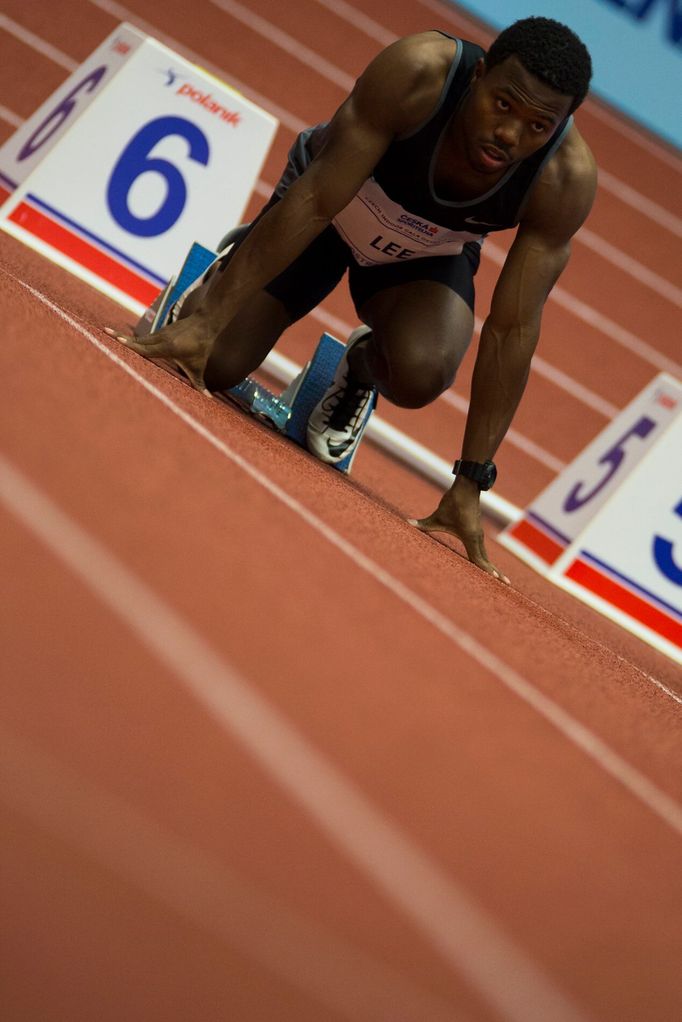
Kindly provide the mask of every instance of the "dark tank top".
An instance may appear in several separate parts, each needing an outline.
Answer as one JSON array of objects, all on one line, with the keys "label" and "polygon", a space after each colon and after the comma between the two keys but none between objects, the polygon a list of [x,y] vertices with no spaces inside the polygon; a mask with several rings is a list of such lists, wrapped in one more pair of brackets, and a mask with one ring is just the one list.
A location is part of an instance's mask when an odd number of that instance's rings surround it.
[{"label": "dark tank top", "polygon": [[[458,254],[467,242],[481,242],[488,233],[517,226],[530,189],[547,161],[561,145],[573,121],[570,117],[565,120],[543,147],[530,157],[511,166],[500,180],[486,193],[473,199],[443,198],[436,193],[434,177],[440,145],[452,117],[468,91],[475,64],[485,53],[479,46],[442,32],[458,45],[438,102],[428,119],[408,135],[395,139],[352,201],[333,220],[335,228],[351,248],[357,262],[366,266],[426,256]],[[288,172],[282,180],[283,191],[293,177],[301,173],[321,147],[329,125],[322,124],[301,134],[291,151]]]}]

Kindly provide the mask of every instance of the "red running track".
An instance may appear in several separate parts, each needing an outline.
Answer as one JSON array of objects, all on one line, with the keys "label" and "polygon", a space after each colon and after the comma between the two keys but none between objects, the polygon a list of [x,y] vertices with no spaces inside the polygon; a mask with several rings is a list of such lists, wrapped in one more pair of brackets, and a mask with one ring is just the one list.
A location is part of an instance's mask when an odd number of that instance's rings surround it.
[{"label": "red running track", "polygon": [[[515,583],[509,590],[471,568],[457,547],[418,535],[403,519],[431,508],[437,493],[371,448],[363,449],[350,482],[223,405],[211,403],[103,337],[100,325],[126,319],[111,303],[4,236],[0,270],[5,316],[0,478],[5,604],[0,790],[4,835],[1,980],[7,1019],[365,1019],[666,1020],[680,1015],[681,683],[672,663],[540,580],[490,539],[493,555]],[[561,286],[568,298],[548,308],[540,357],[571,380],[535,373],[516,425],[522,438],[504,449],[503,495],[523,504],[554,475],[532,443],[558,462],[571,458],[607,419],[579,388],[617,409],[657,371],[651,359],[675,359],[675,304],[659,292],[679,264],[679,238],[654,219],[662,207],[679,220],[679,172],[671,155],[646,138],[636,141],[592,105],[579,120],[608,177],[588,227],[618,250],[621,268],[581,241]],[[28,116],[67,71],[38,50],[36,37],[79,62],[123,16],[166,34],[286,112],[290,122],[318,120],[339,102],[343,91],[320,72],[315,54],[353,76],[377,49],[376,24],[395,34],[452,22],[420,2],[363,3],[364,32],[317,0],[232,5],[232,15],[203,0],[187,15],[186,4],[139,2],[126,14],[106,0],[26,5],[6,0],[0,101],[8,118]],[[450,458],[464,418],[458,408],[443,403],[393,420]],[[577,314],[577,299],[647,346],[636,353]],[[301,361],[319,322],[293,329],[281,348]],[[268,23],[314,52],[302,62],[274,42]],[[263,175],[271,183],[292,136],[284,125]],[[341,290],[325,304],[325,313],[352,322],[347,295]],[[496,266],[488,259],[480,272],[479,309],[484,312]],[[656,275],[638,284],[622,254]],[[466,372],[455,393],[466,396]]]}]

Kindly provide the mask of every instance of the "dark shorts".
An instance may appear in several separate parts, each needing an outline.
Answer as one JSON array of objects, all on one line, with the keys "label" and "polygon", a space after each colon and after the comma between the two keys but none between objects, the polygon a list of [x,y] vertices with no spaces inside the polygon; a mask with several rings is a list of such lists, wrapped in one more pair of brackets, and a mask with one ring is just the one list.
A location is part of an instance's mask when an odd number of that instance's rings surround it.
[{"label": "dark shorts", "polygon": [[[300,256],[266,286],[265,290],[283,304],[292,320],[297,320],[319,305],[338,284],[348,269],[350,293],[358,316],[367,301],[380,291],[413,281],[425,280],[443,283],[462,298],[473,311],[475,294],[474,277],[480,263],[480,244],[473,242],[466,243],[461,254],[453,256],[428,257],[371,267],[360,266],[355,260],[349,247],[340,237],[333,226],[329,226],[316,238]],[[274,194],[258,216],[257,221],[280,199]]]}]

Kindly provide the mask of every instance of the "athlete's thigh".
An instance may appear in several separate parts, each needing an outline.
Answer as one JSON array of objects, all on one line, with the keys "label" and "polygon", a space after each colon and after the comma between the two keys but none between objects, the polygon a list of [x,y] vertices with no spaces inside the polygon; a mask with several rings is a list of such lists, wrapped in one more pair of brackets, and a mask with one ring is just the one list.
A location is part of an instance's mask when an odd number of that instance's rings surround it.
[{"label": "athlete's thigh", "polygon": [[401,264],[366,268],[351,266],[350,277],[351,292],[360,317],[373,328],[376,339],[389,354],[427,357],[429,353],[438,358],[446,357],[455,372],[468,346],[473,332],[474,278],[480,259],[480,248],[473,244],[458,256],[419,259]]},{"label": "athlete's thigh", "polygon": [[448,353],[457,368],[471,340],[474,319],[472,310],[460,296],[440,282],[416,280],[380,291],[365,302],[360,311],[363,321],[372,327],[375,336],[386,350],[396,354],[416,348],[425,353]]},{"label": "athlete's thigh", "polygon": [[462,297],[441,282],[429,280],[413,280],[384,289],[366,300],[361,309],[361,317],[372,329],[372,358],[369,364],[380,393],[390,401],[404,407],[424,407],[451,386],[471,340],[474,320],[472,310]]}]

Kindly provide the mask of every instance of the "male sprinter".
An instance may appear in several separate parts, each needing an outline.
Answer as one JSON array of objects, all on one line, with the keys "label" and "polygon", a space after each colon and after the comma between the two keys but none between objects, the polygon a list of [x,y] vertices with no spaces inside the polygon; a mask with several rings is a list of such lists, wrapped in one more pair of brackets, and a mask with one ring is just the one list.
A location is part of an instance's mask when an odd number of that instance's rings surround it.
[{"label": "male sprinter", "polygon": [[191,313],[148,338],[120,338],[139,354],[175,361],[199,389],[222,390],[236,384],[258,367],[285,329],[321,302],[348,269],[350,291],[363,327],[352,335],[331,388],[311,415],[307,444],[320,459],[333,464],[351,452],[373,391],[402,407],[424,407],[450,386],[472,336],[474,285],[482,241],[490,232],[519,227],[497,284],[475,363],[469,410],[455,481],[433,514],[417,523],[424,531],[445,531],[460,537],[473,564],[503,579],[487,557],[478,499],[496,478],[492,459],[510,424],[525,387],[547,296],[569,259],[570,240],[589,213],[596,187],[596,163],[570,116],[587,95],[592,65],[585,46],[566,26],[546,18],[520,20],[501,33],[486,54],[479,46],[433,30],[396,41],[372,61],[330,123],[303,132],[294,143],[283,178],[241,245],[204,288]]}]

